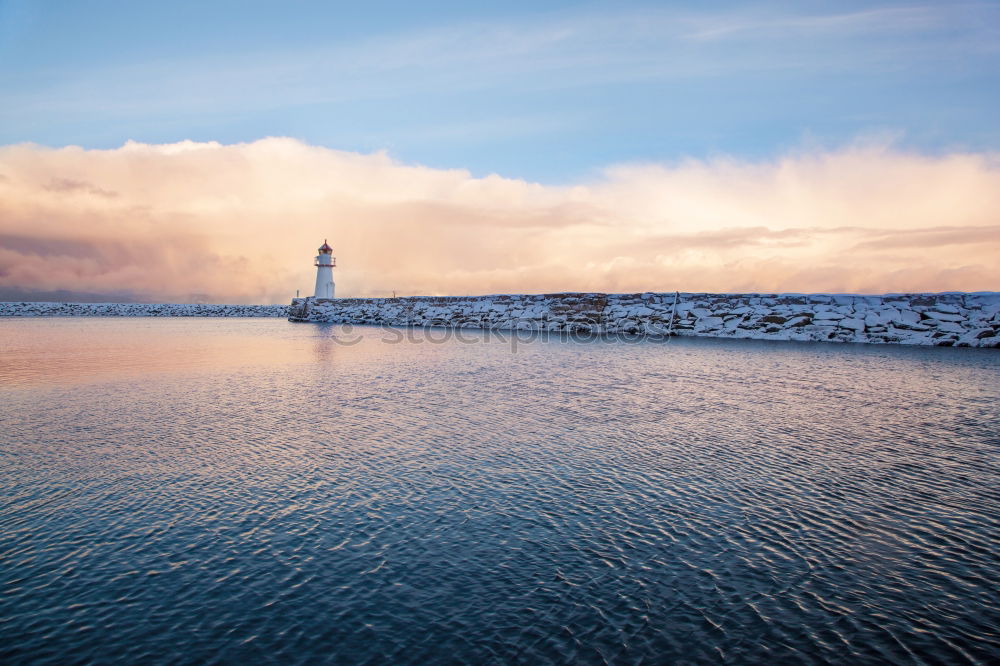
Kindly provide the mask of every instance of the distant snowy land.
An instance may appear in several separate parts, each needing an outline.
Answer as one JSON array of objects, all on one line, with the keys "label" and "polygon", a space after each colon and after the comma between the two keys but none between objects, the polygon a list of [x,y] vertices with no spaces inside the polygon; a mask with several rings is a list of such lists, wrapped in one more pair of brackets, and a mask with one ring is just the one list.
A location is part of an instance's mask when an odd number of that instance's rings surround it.
[{"label": "distant snowy land", "polygon": [[0,317],[34,317],[57,316],[108,317],[286,317],[288,313],[288,306],[280,305],[230,305],[208,304],[149,304],[127,303],[68,303],[46,302],[0,302]]}]

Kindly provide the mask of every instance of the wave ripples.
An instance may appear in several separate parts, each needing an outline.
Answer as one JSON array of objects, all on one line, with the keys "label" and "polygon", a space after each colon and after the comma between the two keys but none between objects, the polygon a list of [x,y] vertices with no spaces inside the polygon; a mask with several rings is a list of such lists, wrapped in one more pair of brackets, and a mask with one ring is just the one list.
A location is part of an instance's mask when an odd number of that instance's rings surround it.
[{"label": "wave ripples", "polygon": [[662,663],[673,661],[752,663],[985,663],[1000,659],[1000,471],[1000,357],[990,350],[859,347],[687,339],[644,343],[548,341],[511,349],[501,341],[383,344],[378,329],[362,329],[359,345],[339,345],[337,328],[266,321],[47,321],[0,322],[7,340],[0,369],[0,661],[7,663],[215,662],[346,663]]}]

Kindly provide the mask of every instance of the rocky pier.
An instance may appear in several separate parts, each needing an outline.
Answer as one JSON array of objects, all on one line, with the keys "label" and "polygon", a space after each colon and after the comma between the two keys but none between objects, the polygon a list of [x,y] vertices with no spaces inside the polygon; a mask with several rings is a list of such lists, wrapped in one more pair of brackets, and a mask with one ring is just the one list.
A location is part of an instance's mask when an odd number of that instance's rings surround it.
[{"label": "rocky pier", "polygon": [[496,295],[465,297],[348,298],[328,299],[294,298],[288,311],[289,321],[343,323],[365,325],[412,326],[607,334],[673,335],[778,340],[847,342],[968,347],[1000,347],[1000,292],[863,295],[839,294],[732,294],[647,292],[635,294],[569,293],[529,295]]}]

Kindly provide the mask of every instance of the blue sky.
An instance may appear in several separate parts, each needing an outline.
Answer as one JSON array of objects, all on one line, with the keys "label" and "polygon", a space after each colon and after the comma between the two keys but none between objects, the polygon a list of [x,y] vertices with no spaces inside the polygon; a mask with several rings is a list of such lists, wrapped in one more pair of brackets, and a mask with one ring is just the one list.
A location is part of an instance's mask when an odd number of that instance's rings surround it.
[{"label": "blue sky", "polygon": [[129,139],[150,143],[194,141],[245,142],[269,136],[291,136],[308,144],[359,152],[385,151],[404,162],[552,183],[571,183],[613,163],[668,162],[725,155],[758,161],[806,146],[836,147],[874,136],[922,153],[1000,150],[1000,3],[716,2],[693,3],[431,2],[131,2],[0,0],[0,144],[32,142],[50,146],[117,147]]}]

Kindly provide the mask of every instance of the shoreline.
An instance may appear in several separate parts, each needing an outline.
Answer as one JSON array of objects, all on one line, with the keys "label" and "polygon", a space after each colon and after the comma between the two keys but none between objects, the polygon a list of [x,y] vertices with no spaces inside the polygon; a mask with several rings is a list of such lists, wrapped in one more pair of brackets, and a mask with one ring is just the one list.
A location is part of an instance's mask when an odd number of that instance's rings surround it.
[{"label": "shoreline", "polygon": [[880,295],[765,293],[736,294],[663,292],[620,294],[570,292],[550,294],[501,294],[478,296],[417,296],[390,298],[295,298],[287,305],[0,302],[0,317],[200,317],[219,318],[284,317],[293,322],[499,330],[508,331],[710,337],[718,338],[1000,348],[1000,292],[897,293]]},{"label": "shoreline", "polygon": [[211,317],[233,317],[238,318],[261,317],[286,317],[288,313],[287,305],[186,304],[98,303],[37,302],[18,301],[20,302],[0,302],[0,317]]},{"label": "shoreline", "polygon": [[294,298],[289,308],[289,321],[298,322],[384,325],[602,334],[619,333],[661,336],[692,336],[720,338],[1000,348],[1000,292],[958,292],[869,295],[841,294],[730,294],[663,292],[646,292],[630,294],[576,293],[521,295],[512,294],[477,296],[318,299]]}]

